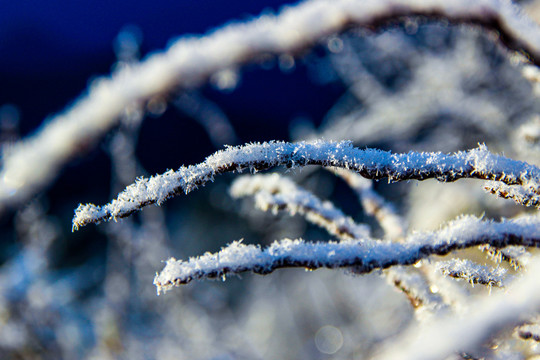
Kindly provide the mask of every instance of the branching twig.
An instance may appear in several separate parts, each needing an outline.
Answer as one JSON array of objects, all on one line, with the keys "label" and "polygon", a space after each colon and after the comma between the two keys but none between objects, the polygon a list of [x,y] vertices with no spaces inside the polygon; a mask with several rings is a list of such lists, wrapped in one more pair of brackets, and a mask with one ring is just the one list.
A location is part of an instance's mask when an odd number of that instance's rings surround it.
[{"label": "branching twig", "polygon": [[454,181],[461,178],[471,178],[500,181],[510,185],[525,185],[540,188],[540,169],[526,163],[491,154],[485,146],[465,152],[460,152],[450,155],[439,153],[416,153],[398,154],[372,149],[361,150],[352,146],[350,142],[333,142],[318,141],[311,143],[302,142],[298,143],[274,142],[233,147],[217,152],[198,165],[183,167],[176,171],[171,170],[161,175],[157,175],[149,179],[141,178],[136,183],[129,186],[112,202],[102,207],[91,204],[81,205],[77,208],[73,222],[73,229],[77,230],[81,226],[100,221],[125,217],[147,205],[155,203],[159,204],[171,197],[183,192],[187,193],[212,180],[216,175],[247,169],[258,171],[282,165],[289,167],[314,165],[350,168],[366,178],[375,179],[387,178],[391,181],[422,180],[433,178],[443,182]]},{"label": "branching twig", "polygon": [[255,196],[256,206],[263,211],[274,210],[272,211],[285,210],[293,215],[297,213],[301,214],[310,222],[323,228],[333,235],[346,240],[363,239],[369,237],[369,229],[367,226],[358,224],[351,218],[347,216],[330,202],[321,200],[313,194],[297,185],[290,180],[277,174],[265,175],[245,176],[237,179],[233,184],[230,192],[233,197]]},{"label": "branching twig", "polygon": [[355,266],[355,273],[366,273],[376,269],[382,269],[397,265],[410,265],[431,255],[444,255],[456,250],[484,244],[489,244],[496,247],[503,247],[513,245],[521,245],[531,247],[540,247],[540,238],[538,232],[540,217],[531,216],[500,222],[483,221],[474,217],[464,217],[452,222],[445,228],[436,232],[411,234],[405,243],[390,243],[371,240],[361,240],[344,242],[310,243],[299,240],[285,240],[273,243],[269,248],[262,250],[257,246],[235,242],[215,254],[208,253],[198,258],[192,258],[187,262],[170,259],[161,274],[156,277],[154,282],[158,288],[158,292],[165,291],[176,285],[184,284],[196,279],[213,278],[249,271],[261,274],[267,274],[279,268],[292,267],[304,267],[309,269],[346,267]]},{"label": "branching twig", "polygon": [[404,238],[407,230],[407,225],[404,219],[398,215],[393,207],[389,204],[378,194],[373,190],[372,181],[360,176],[354,172],[341,168],[333,169],[334,173],[343,179],[357,194],[364,211],[369,215],[373,216],[378,222],[384,231],[386,236],[393,240],[398,240]]},{"label": "branching twig", "polygon": [[476,284],[480,284],[490,286],[502,287],[505,274],[507,270],[501,267],[495,268],[491,268],[486,266],[482,266],[469,260],[457,259],[452,259],[447,261],[441,261],[436,264],[437,268],[445,275],[458,279],[463,279],[473,285]]},{"label": "branching twig", "polygon": [[505,199],[512,199],[517,203],[526,206],[531,207],[535,207],[540,209],[540,193],[533,188],[511,186],[504,184],[495,182],[491,182],[483,188],[490,193],[498,196]]}]

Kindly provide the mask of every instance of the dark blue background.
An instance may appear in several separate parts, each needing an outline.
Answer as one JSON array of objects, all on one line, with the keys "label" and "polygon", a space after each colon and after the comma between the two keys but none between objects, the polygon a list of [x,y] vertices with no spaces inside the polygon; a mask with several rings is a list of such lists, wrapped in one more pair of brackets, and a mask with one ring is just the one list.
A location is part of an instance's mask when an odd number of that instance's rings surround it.
[{"label": "dark blue background", "polygon": [[[135,25],[142,31],[143,39],[141,51],[142,55],[165,49],[170,40],[186,34],[203,34],[231,21],[246,21],[265,11],[278,11],[287,1],[239,1],[233,2],[221,0],[175,1],[98,1],[76,2],[54,0],[50,1],[27,1],[11,2],[3,1],[0,7],[0,104],[11,103],[21,108],[22,117],[21,130],[24,135],[39,124],[46,116],[60,111],[82,93],[92,77],[108,74],[114,61],[113,41],[125,25]],[[232,117],[239,117],[238,108],[246,108],[246,116],[268,114],[281,123],[289,119],[276,119],[282,115],[275,110],[282,110],[285,116],[289,115],[288,106],[301,113],[306,105],[316,106],[315,112],[322,110],[317,101],[313,101],[313,94],[305,94],[297,88],[305,79],[302,69],[298,67],[300,74],[276,78],[275,74],[256,74],[263,77],[252,82],[252,77],[245,77],[235,96],[218,97],[219,101],[232,99]],[[270,94],[275,101],[262,112]],[[260,118],[259,123],[270,119]]]},{"label": "dark blue background", "polygon": [[[97,76],[108,76],[116,60],[113,46],[115,38],[125,26],[135,25],[142,33],[141,56],[164,50],[171,40],[187,34],[202,35],[233,21],[249,21],[264,12],[277,12],[289,2],[281,0],[261,1],[226,1],[222,0],[130,1],[25,1],[11,2],[0,0],[0,105],[13,104],[19,108],[21,117],[20,126],[21,136],[29,136],[46,119],[62,111],[84,94],[90,81]],[[241,143],[256,141],[289,140],[289,122],[298,117],[309,118],[317,125],[343,90],[339,84],[332,83],[323,85],[314,80],[310,69],[314,58],[325,54],[320,49],[297,59],[295,71],[285,74],[276,66],[268,71],[253,64],[242,68],[241,80],[234,91],[223,93],[208,85],[202,86],[202,94],[219,105],[229,118]],[[163,172],[167,169],[200,162],[217,149],[200,125],[170,106],[163,116],[156,118],[149,117],[144,120],[137,148],[137,155],[143,166],[151,174]],[[60,216],[64,227],[69,230],[73,209],[81,202],[107,203],[110,199],[110,163],[103,146],[108,140],[106,136],[95,148],[70,162],[47,190],[52,212]]]}]

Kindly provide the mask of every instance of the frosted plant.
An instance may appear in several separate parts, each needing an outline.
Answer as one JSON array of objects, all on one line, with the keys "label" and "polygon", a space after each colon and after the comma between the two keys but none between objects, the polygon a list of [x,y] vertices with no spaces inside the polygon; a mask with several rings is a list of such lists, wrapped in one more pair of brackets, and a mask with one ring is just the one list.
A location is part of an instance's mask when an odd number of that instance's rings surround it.
[{"label": "frosted plant", "polygon": [[[269,207],[282,208],[305,215],[308,220],[324,227],[332,234],[351,239],[344,242],[311,243],[300,240],[283,239],[264,250],[257,246],[234,242],[219,252],[184,261],[171,258],[163,270],[154,280],[159,292],[167,290],[174,286],[205,278],[224,278],[228,275],[249,271],[267,275],[276,269],[288,267],[319,268],[351,268],[355,275],[399,265],[412,265],[432,255],[445,255],[456,250],[485,245],[501,248],[511,245],[540,247],[539,233],[540,223],[538,216],[532,215],[500,222],[485,221],[472,217],[464,217],[435,232],[409,234],[401,243],[376,241],[333,206],[321,201],[292,183],[275,177],[236,182],[232,191],[235,196],[257,193],[257,205],[264,209]],[[452,155],[433,153],[392,154],[379,151],[355,149],[347,142],[338,143],[318,141],[313,143],[275,143],[255,144],[227,149],[211,156],[202,163],[148,179],[139,179],[137,183],[129,187],[110,204],[100,207],[91,204],[78,207],[74,220],[74,230],[89,223],[124,217],[149,204],[160,203],[183,190],[187,193],[222,173],[247,169],[258,171],[281,165],[292,167],[318,165],[350,169],[368,178],[387,178],[391,181],[434,178],[440,181],[454,181],[461,178],[473,178],[496,181],[537,193],[539,188],[540,170],[535,166],[491,154],[485,147]],[[458,263],[442,263],[443,274],[453,277],[465,277],[470,281],[490,285],[502,283],[501,274],[492,272],[468,262]],[[413,299],[423,299],[417,289],[418,279],[407,285],[405,276],[395,272],[391,276],[393,282],[411,295]],[[533,302],[525,307],[518,307],[510,313],[515,317],[537,303]],[[379,207],[384,207],[381,199],[370,193],[372,202],[378,202]],[[514,324],[512,320],[504,317],[499,326]],[[437,354],[447,354],[443,345]],[[411,350],[410,358],[416,358],[416,352]],[[470,341],[469,347],[481,344]],[[372,215],[378,213],[371,208]]]},{"label": "frosted plant", "polygon": [[[320,358],[321,353],[339,358],[408,359],[477,358],[519,359],[538,354],[540,294],[536,285],[540,261],[534,249],[540,247],[540,176],[538,144],[540,30],[515,4],[499,0],[453,1],[427,0],[310,0],[284,10],[277,15],[266,14],[247,22],[227,25],[204,36],[179,38],[166,50],[137,62],[138,44],[117,48],[118,61],[111,76],[95,80],[84,95],[61,115],[53,116],[34,136],[6,145],[0,172],[0,209],[18,207],[43,190],[72,158],[110,133],[106,148],[112,165],[112,188],[116,198],[106,205],[81,204],[74,213],[73,231],[93,223],[110,222],[97,228],[107,240],[105,261],[70,268],[68,274],[55,271],[50,253],[58,244],[56,229],[35,203],[18,215],[18,238],[26,244],[1,267],[0,315],[2,343],[16,357],[28,349],[55,348],[49,356],[72,358]],[[285,73],[292,72],[296,64],[311,63],[310,50],[324,53],[323,69],[345,86],[345,91],[319,127],[307,124],[308,131],[291,131],[292,141],[270,141],[226,148],[208,156],[204,162],[149,177],[136,155],[139,129],[147,113],[160,117],[170,103],[202,125],[215,148],[250,141],[218,102],[205,98],[204,83],[232,92],[245,65],[265,67],[274,60]],[[187,206],[171,212],[169,199],[208,185],[214,212]],[[416,32],[438,28],[451,40],[445,51],[423,49]],[[287,175],[242,175],[226,190],[227,173],[259,172],[286,167]],[[203,279],[226,279],[246,273],[264,274],[222,284],[184,284]],[[443,220],[417,214],[418,208],[441,209]],[[260,222],[254,231],[235,218],[237,210],[249,224]],[[229,193],[236,198],[253,197],[261,215],[248,201],[227,198]],[[415,217],[427,217],[429,228],[421,230]],[[46,313],[55,315],[36,325],[32,319]],[[188,260],[169,259],[157,275],[161,260],[171,255]],[[342,181],[347,184],[345,199],[337,197]],[[496,67],[484,53],[504,59]],[[450,201],[432,195],[448,189]],[[327,269],[306,273],[284,268]],[[159,293],[174,292],[156,298],[152,279]],[[245,241],[229,234],[247,233]],[[173,204],[192,201],[194,194]],[[392,63],[402,70],[393,75]],[[304,226],[304,219],[318,228]],[[91,293],[87,303],[83,291]]]},{"label": "frosted plant", "polygon": [[439,153],[419,153],[397,154],[372,149],[362,150],[352,147],[349,142],[336,143],[321,141],[310,143],[299,143],[295,144],[276,142],[233,147],[220,151],[209,157],[201,164],[185,167],[146,179],[142,178],[128,187],[112,202],[102,207],[98,207],[92,204],[80,205],[73,220],[73,227],[76,231],[80,226],[104,220],[122,218],[150,204],[159,204],[182,191],[187,193],[212,180],[218,174],[246,169],[258,171],[281,165],[289,167],[312,165],[318,165],[351,169],[370,179],[379,179],[386,178],[390,181],[419,180],[434,178],[440,181],[453,181],[463,178],[473,178],[499,181],[504,184],[524,187],[533,197],[540,192],[540,169],[532,165],[491,154],[484,146],[470,151],[447,155]]},{"label": "frosted plant", "polygon": [[485,266],[480,266],[468,260],[457,259],[453,259],[449,261],[442,261],[438,263],[438,267],[443,274],[454,278],[463,279],[467,281],[473,285],[478,283],[480,284],[499,287],[503,286],[503,280],[507,271],[503,268],[489,268]]}]

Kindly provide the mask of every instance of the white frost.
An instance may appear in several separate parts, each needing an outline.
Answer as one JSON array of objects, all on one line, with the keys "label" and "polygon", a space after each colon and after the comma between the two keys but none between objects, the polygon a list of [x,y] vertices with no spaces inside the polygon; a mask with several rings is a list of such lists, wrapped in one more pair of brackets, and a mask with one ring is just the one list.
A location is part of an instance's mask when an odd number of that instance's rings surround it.
[{"label": "white frost", "polygon": [[289,179],[278,174],[265,175],[243,176],[235,180],[231,187],[230,194],[235,197],[255,196],[255,203],[258,208],[264,211],[271,210],[275,212],[280,209],[285,209],[292,215],[298,213],[304,216],[308,221],[325,229],[331,234],[343,239],[360,239],[369,237],[369,228],[365,225],[358,224],[351,218],[345,215],[341,210],[337,208],[329,201],[323,201],[310,192],[297,185]]},{"label": "white frost", "polygon": [[296,143],[278,142],[258,143],[228,148],[215,153],[199,164],[181,168],[176,171],[170,170],[163,174],[154,176],[148,179],[141,178],[129,186],[110,203],[101,207],[90,204],[79,206],[73,220],[73,228],[76,229],[89,223],[124,217],[149,204],[159,204],[182,191],[187,193],[206,183],[221,173],[246,169],[261,170],[283,165],[291,167],[318,164],[323,166],[349,168],[370,177],[377,178],[387,177],[391,181],[434,178],[440,181],[451,181],[466,177],[475,177],[500,181],[510,184],[524,184],[528,187],[540,191],[540,169],[533,165],[492,154],[484,146],[468,151],[452,154],[413,152],[398,154],[372,149],[360,149],[353,147],[349,141],[331,142],[318,140],[313,142],[300,142]]},{"label": "white frost", "polygon": [[312,243],[301,240],[291,240],[287,239],[274,243],[264,251],[259,246],[247,245],[235,242],[214,255],[209,253],[196,258],[191,258],[187,261],[169,260],[162,273],[156,276],[154,282],[159,292],[168,290],[175,285],[189,282],[195,279],[210,278],[247,271],[252,271],[266,273],[283,266],[302,266],[310,268],[330,267],[346,267],[354,264],[356,272],[364,272],[399,264],[411,264],[432,254],[445,254],[452,250],[486,244],[501,247],[516,245],[513,241],[520,245],[538,247],[540,243],[538,231],[540,224],[540,216],[528,216],[499,222],[483,221],[475,217],[467,216],[455,220],[442,229],[436,232],[415,233],[408,236],[405,243],[391,243],[367,239],[342,242]]}]

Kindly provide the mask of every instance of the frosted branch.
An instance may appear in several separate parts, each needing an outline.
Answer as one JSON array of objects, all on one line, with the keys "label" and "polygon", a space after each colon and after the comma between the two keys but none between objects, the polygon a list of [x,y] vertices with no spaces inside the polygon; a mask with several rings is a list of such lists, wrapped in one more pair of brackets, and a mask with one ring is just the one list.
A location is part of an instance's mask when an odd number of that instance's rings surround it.
[{"label": "frosted branch", "polygon": [[540,209],[540,194],[537,189],[525,187],[521,187],[511,186],[504,184],[495,182],[491,182],[483,188],[490,193],[502,198],[507,199],[512,199],[517,203],[525,206],[534,207]]},{"label": "frosted branch", "polygon": [[231,196],[236,197],[255,196],[255,203],[258,208],[264,211],[272,210],[273,211],[284,210],[293,215],[297,213],[301,214],[310,222],[323,228],[336,237],[347,240],[360,239],[369,237],[369,230],[367,226],[358,224],[330,202],[323,201],[310,192],[297,185],[291,180],[276,174],[239,177],[231,186]]},{"label": "frosted branch", "polygon": [[509,2],[493,0],[458,0],[454,1],[434,0],[413,1],[409,0],[360,1],[356,0],[336,0],[330,1],[312,0],[284,10],[277,16],[265,15],[246,23],[231,24],[202,37],[185,37],[176,41],[169,49],[151,56],[141,63],[123,69],[116,74],[96,80],[86,94],[69,109],[47,121],[36,134],[16,144],[3,158],[3,167],[0,173],[0,204],[13,204],[23,201],[47,184],[64,164],[82,149],[96,141],[115,125],[118,118],[125,108],[134,103],[144,103],[156,96],[166,94],[177,88],[192,88],[203,82],[212,75],[251,62],[256,62],[260,55],[294,53],[311,46],[323,37],[344,30],[348,25],[376,28],[407,16],[421,16],[437,19],[445,19],[455,23],[471,23],[495,30],[501,40],[508,48],[526,53],[534,64],[540,64],[540,30],[535,23],[521,14],[519,8]]},{"label": "frosted branch", "polygon": [[312,165],[348,168],[369,179],[379,179],[386,178],[390,181],[421,180],[433,178],[445,182],[453,181],[463,178],[471,178],[500,181],[510,185],[525,185],[540,189],[540,169],[533,165],[492,154],[484,146],[468,151],[448,155],[440,153],[417,153],[395,154],[379,150],[354,148],[350,142],[328,142],[319,140],[311,143],[303,142],[296,143],[276,142],[230,147],[215,153],[199,164],[181,168],[176,171],[170,170],[163,174],[141,179],[129,186],[112,202],[101,207],[91,204],[81,205],[76,209],[73,221],[73,230],[91,223],[125,217],[150,204],[160,204],[169,198],[182,192],[186,194],[209,181],[213,180],[216,175],[248,169],[252,171],[260,171],[278,166],[297,167]]},{"label": "frosted branch", "polygon": [[355,267],[355,273],[366,273],[376,269],[382,269],[397,265],[410,265],[431,255],[444,255],[456,250],[486,244],[498,247],[517,245],[532,247],[540,247],[538,232],[540,217],[530,216],[501,222],[483,221],[474,217],[464,217],[450,223],[444,228],[436,232],[411,234],[405,243],[390,243],[366,239],[343,242],[312,243],[287,239],[274,243],[263,251],[259,246],[245,245],[240,242],[234,242],[216,254],[208,253],[196,258],[191,258],[187,261],[169,259],[164,269],[154,280],[159,292],[167,290],[176,285],[185,284],[197,279],[224,277],[229,274],[236,274],[249,271],[260,274],[267,274],[279,268],[292,267],[302,267],[310,269],[326,268]]},{"label": "frosted branch", "polygon": [[523,322],[524,318],[529,318],[540,306],[540,292],[538,288],[538,273],[540,269],[540,263],[537,257],[528,272],[521,278],[516,280],[507,290],[488,297],[475,298],[468,300],[468,307],[463,315],[450,314],[433,319],[431,323],[412,327],[403,334],[393,339],[385,350],[378,353],[374,359],[389,359],[412,360],[444,359],[456,351],[467,351],[476,350],[493,336],[501,331],[518,325]]},{"label": "frosted branch", "polygon": [[473,285],[478,284],[501,287],[503,286],[503,281],[507,270],[501,267],[495,268],[480,265],[469,260],[457,259],[452,259],[447,261],[441,261],[436,264],[437,267],[442,274],[458,279],[463,279]]},{"label": "frosted branch", "polygon": [[429,318],[425,316],[426,310],[430,313],[440,313],[449,309],[448,305],[444,303],[444,299],[438,294],[433,293],[430,288],[430,284],[419,270],[409,267],[394,266],[385,273],[388,282],[397,288],[405,294],[412,305],[417,310],[416,314],[423,320]]},{"label": "frosted branch", "polygon": [[357,194],[364,210],[367,214],[374,217],[378,222],[387,236],[391,239],[400,239],[404,237],[407,229],[407,225],[403,218],[398,215],[393,207],[388,203],[377,193],[373,189],[372,181],[369,180],[349,170],[341,168],[333,169],[334,173],[343,179]]},{"label": "frosted branch", "polygon": [[486,252],[488,257],[489,258],[498,263],[505,261],[509,263],[516,270],[528,264],[531,254],[524,248],[519,246],[511,247],[500,249],[495,248],[488,245],[484,245],[479,247],[481,251]]}]

